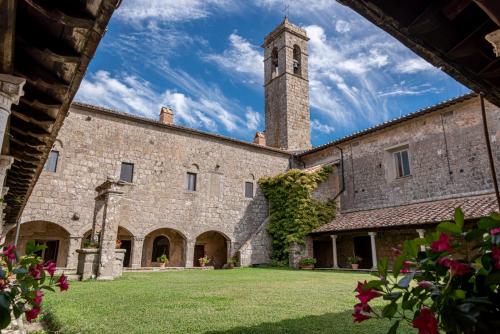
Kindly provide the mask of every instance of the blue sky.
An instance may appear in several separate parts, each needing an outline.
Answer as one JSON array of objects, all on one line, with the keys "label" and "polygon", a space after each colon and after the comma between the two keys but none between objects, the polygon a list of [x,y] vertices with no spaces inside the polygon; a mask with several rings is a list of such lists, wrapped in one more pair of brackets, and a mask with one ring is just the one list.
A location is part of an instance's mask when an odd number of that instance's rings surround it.
[{"label": "blue sky", "polygon": [[[78,92],[76,100],[156,119],[161,106],[170,105],[175,111],[177,124],[212,132],[248,141],[252,140],[256,130],[264,130],[263,66],[261,45],[264,37],[283,20],[283,0],[123,0],[121,7],[116,11]],[[431,66],[393,38],[352,11],[333,0],[289,0],[289,15],[292,22],[306,29],[309,37],[309,62],[312,141],[315,146],[462,94],[469,91],[438,69]]]}]

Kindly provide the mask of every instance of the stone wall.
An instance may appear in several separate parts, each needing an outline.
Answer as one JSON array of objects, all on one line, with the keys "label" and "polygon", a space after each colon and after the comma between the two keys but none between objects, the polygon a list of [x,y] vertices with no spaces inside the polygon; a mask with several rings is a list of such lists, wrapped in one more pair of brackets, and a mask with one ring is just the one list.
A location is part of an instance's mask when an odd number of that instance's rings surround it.
[{"label": "stone wall", "polygon": [[[485,193],[493,191],[481,119],[480,107],[478,98],[475,98],[450,106],[440,111],[421,116],[395,125],[339,144],[344,151],[345,179],[345,190],[340,198],[340,206],[342,210],[363,210],[456,196]],[[487,112],[492,145],[497,165],[497,173],[500,173],[500,109],[487,102]],[[306,168],[320,164],[340,160],[340,151],[334,147],[328,147],[322,150],[303,156],[301,162]],[[394,178],[395,161],[391,152],[399,147],[405,147],[409,149],[411,176],[402,178]]]},{"label": "stone wall", "polygon": [[[146,236],[155,230],[167,228],[176,230],[185,241],[185,254],[182,261],[176,257],[174,263],[192,265],[194,243],[198,235],[211,230],[220,232],[229,238],[233,250],[238,249],[261,225],[268,216],[267,202],[258,188],[257,181],[261,177],[274,175],[287,170],[289,163],[289,154],[253,145],[248,145],[169,126],[103,111],[95,111],[82,106],[73,106],[58,136],[59,161],[57,173],[43,172],[24,211],[21,222],[48,221],[63,227],[71,237],[81,237],[92,228],[96,193],[95,188],[109,177],[119,178],[121,162],[134,163],[134,180],[122,196],[116,218],[120,226],[130,232],[133,240],[131,266],[149,265],[147,253],[142,254]],[[197,192],[186,190],[186,172],[197,172]],[[253,199],[244,198],[244,182],[253,182],[256,194]],[[73,250],[68,257],[76,262],[76,254]]]}]

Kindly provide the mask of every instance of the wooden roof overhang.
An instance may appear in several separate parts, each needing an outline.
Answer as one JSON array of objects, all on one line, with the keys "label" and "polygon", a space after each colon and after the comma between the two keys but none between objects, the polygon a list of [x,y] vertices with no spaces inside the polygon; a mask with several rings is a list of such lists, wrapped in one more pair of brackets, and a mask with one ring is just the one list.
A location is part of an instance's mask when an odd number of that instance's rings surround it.
[{"label": "wooden roof overhang", "polygon": [[12,105],[12,109],[7,139],[1,153],[14,156],[14,161],[6,177],[6,184],[8,191],[4,198],[7,205],[5,211],[5,224],[12,224],[16,223],[39,176],[76,92],[100,41],[105,33],[107,24],[121,0],[0,0],[0,73],[5,73],[26,79],[24,94],[18,105]]},{"label": "wooden roof overhang", "polygon": [[416,53],[457,80],[477,93],[483,93],[490,102],[500,106],[500,58],[496,57],[492,45],[485,39],[486,35],[500,29],[500,0],[413,0],[409,1],[393,0],[336,0],[341,3],[348,6],[396,38]]}]

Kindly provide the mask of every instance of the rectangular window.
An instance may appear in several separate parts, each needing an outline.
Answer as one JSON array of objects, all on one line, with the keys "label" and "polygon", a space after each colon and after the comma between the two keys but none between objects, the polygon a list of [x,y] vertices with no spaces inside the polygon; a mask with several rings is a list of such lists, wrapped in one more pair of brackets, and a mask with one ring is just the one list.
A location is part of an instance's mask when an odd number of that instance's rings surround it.
[{"label": "rectangular window", "polygon": [[49,154],[48,158],[44,166],[43,170],[55,173],[57,169],[58,160],[59,154],[59,152],[54,150],[51,150]]},{"label": "rectangular window", "polygon": [[399,178],[403,177],[410,176],[410,166],[409,159],[408,150],[403,150],[394,153],[396,166],[397,176]]},{"label": "rectangular window", "polygon": [[253,188],[253,182],[245,182],[245,197],[248,198],[252,198],[254,197]]},{"label": "rectangular window", "polygon": [[122,162],[121,165],[120,180],[125,181],[131,183],[133,182],[133,175],[134,169],[134,165],[135,164]]},{"label": "rectangular window", "polygon": [[196,191],[197,175],[198,174],[194,173],[188,172],[187,175],[187,189],[191,191]]}]

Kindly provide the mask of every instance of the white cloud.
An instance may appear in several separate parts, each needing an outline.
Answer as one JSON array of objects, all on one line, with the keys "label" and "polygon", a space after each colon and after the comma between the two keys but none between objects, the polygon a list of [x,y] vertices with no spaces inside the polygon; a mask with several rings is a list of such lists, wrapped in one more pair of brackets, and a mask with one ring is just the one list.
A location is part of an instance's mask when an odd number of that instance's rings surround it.
[{"label": "white cloud", "polygon": [[351,30],[351,26],[350,23],[344,20],[341,19],[336,22],[335,27],[336,31],[340,33],[346,33],[350,31]]},{"label": "white cloud", "polygon": [[221,54],[210,54],[202,56],[204,60],[215,63],[217,66],[231,74],[235,74],[242,77],[248,84],[257,85],[263,83],[263,73],[264,69],[263,62],[263,57],[259,47],[252,44],[242,37],[235,33],[231,33],[229,37],[230,46]]},{"label": "white cloud", "polygon": [[247,128],[254,131],[258,129],[260,125],[260,114],[249,107],[248,106],[245,115],[247,124]]},{"label": "white cloud", "polygon": [[436,68],[424,60],[420,58],[410,58],[412,59],[407,59],[403,61],[396,65],[395,70],[397,72],[405,74],[412,74],[423,71],[431,71],[436,70]]},{"label": "white cloud", "polygon": [[326,124],[321,123],[319,120],[315,119],[313,119],[311,123],[311,129],[315,131],[318,131],[324,134],[330,134],[334,132],[335,131],[334,127],[332,127]]},{"label": "white cloud", "polygon": [[173,22],[187,21],[199,19],[207,17],[220,10],[233,10],[237,8],[234,2],[230,0],[142,0],[125,0],[117,11],[118,18],[130,21],[142,21],[148,19],[156,19],[164,22],[168,21]]}]

